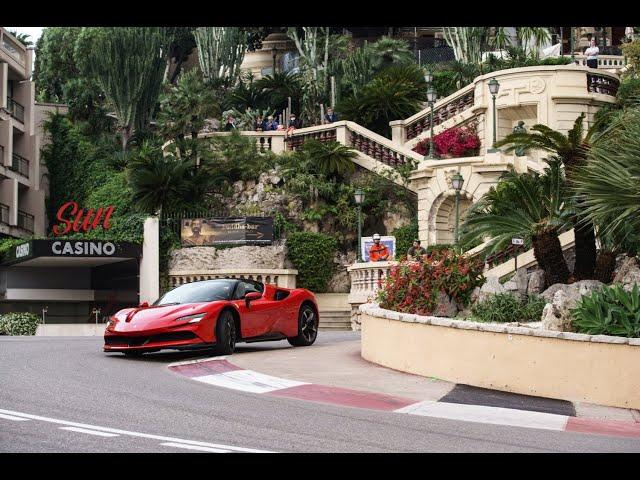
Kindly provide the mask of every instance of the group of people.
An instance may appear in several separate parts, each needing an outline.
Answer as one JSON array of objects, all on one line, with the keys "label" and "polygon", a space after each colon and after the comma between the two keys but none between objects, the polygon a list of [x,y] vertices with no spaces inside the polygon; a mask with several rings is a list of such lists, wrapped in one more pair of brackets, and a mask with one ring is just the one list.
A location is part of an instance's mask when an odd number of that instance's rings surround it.
[{"label": "group of people", "polygon": [[[381,242],[381,238],[379,234],[373,234],[373,243],[369,249],[369,261],[374,262],[391,260],[392,255],[388,247]],[[421,246],[421,241],[418,239],[414,239],[412,245],[407,252],[407,260],[412,261],[418,260],[421,257],[427,253],[426,249]]]},{"label": "group of people", "polygon": [[[258,132],[265,131],[285,131],[290,132],[296,129],[302,128],[302,122],[296,115],[292,113],[286,126],[278,122],[278,119],[271,115],[265,119],[262,115],[258,115],[253,125],[253,130]],[[230,131],[238,128],[235,119],[232,115],[228,115],[226,121],[224,128],[225,131]],[[338,115],[334,112],[332,108],[329,108],[325,116],[325,121],[328,123],[332,123],[338,121]]]}]

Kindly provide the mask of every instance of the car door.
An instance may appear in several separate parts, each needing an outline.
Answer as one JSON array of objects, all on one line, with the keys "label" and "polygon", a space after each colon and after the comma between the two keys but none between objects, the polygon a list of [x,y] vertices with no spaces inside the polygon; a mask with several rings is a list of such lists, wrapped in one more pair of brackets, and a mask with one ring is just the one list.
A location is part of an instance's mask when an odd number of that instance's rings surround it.
[{"label": "car door", "polygon": [[234,296],[234,303],[237,305],[241,315],[241,330],[243,338],[248,338],[260,336],[269,333],[272,322],[271,314],[273,301],[263,298],[251,301],[249,306],[246,305],[245,299],[246,293],[259,291],[258,292],[262,293],[253,282],[240,280],[236,289]]}]

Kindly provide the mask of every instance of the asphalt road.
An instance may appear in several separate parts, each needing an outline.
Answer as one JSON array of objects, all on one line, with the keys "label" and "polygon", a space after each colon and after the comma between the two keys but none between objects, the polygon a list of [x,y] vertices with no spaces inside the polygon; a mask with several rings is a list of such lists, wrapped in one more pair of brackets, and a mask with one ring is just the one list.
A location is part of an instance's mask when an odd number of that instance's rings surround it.
[{"label": "asphalt road", "polygon": [[[218,388],[174,374],[166,368],[169,363],[209,356],[201,353],[156,353],[137,359],[126,358],[120,354],[106,354],[101,351],[102,338],[93,337],[0,337],[0,452],[138,452],[241,451],[247,449],[275,452],[634,452],[640,452],[640,440],[596,435],[482,424],[326,405]],[[292,348],[285,341],[238,346],[235,356],[254,349]],[[354,339],[352,332],[322,332],[317,343],[327,343]]]}]

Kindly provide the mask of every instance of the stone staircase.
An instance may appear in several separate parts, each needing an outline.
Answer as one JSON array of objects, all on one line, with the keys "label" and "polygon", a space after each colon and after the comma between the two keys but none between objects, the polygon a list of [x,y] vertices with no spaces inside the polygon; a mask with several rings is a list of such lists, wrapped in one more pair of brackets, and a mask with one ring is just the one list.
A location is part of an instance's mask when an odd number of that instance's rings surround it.
[{"label": "stone staircase", "polygon": [[319,330],[331,331],[342,330],[351,330],[351,307],[348,301],[348,293],[328,293],[326,294],[316,294],[316,298],[318,303],[320,319]]}]

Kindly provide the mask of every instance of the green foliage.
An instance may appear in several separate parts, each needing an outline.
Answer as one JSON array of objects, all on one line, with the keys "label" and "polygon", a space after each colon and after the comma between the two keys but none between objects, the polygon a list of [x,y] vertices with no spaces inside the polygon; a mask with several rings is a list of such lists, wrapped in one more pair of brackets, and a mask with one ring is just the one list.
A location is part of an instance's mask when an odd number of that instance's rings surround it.
[{"label": "green foliage", "polygon": [[390,121],[409,117],[419,111],[422,102],[426,101],[426,87],[423,71],[415,64],[389,66],[377,75],[355,95],[343,99],[335,108],[343,119],[356,121],[362,125],[382,135],[390,136]]},{"label": "green foliage", "polygon": [[586,218],[598,226],[602,234],[615,236],[619,244],[628,245],[637,244],[640,230],[640,211],[638,207],[640,203],[640,164],[637,160],[640,156],[640,109],[628,108],[602,135],[602,140],[590,149],[586,163],[575,175],[574,183],[577,193],[584,196],[584,211]]},{"label": "green foliage", "polygon": [[33,76],[38,101],[61,103],[70,99],[64,93],[65,85],[70,81],[78,78],[80,73],[74,55],[76,42],[82,27],[45,27],[37,42]]},{"label": "green foliage", "polygon": [[528,297],[526,303],[521,303],[517,297],[510,293],[498,293],[488,297],[482,301],[477,302],[471,307],[472,317],[469,319],[480,322],[493,322],[497,323],[518,322],[536,322],[540,321],[545,304],[545,299],[536,295],[532,295]]},{"label": "green foliage", "polygon": [[305,142],[300,153],[308,157],[309,164],[313,166],[316,172],[327,176],[331,178],[341,179],[355,171],[355,165],[353,161],[358,155],[356,151],[336,141],[326,142],[312,139]]},{"label": "green foliage", "polygon": [[292,112],[300,111],[300,103],[302,92],[301,76],[296,73],[276,73],[262,78],[256,82],[256,87],[261,93],[269,108],[274,110],[279,113],[288,106],[288,99],[290,96],[292,103]]},{"label": "green foliage", "polygon": [[20,244],[25,243],[25,239],[4,238],[0,238],[0,263],[2,260],[6,253],[14,247]]},{"label": "green foliage", "polygon": [[248,39],[246,31],[240,27],[198,27],[194,33],[201,70],[207,83],[221,78],[229,80],[230,84],[234,84],[240,73],[240,67],[243,61]]},{"label": "green foliage", "polygon": [[438,304],[441,292],[445,294],[460,305],[468,305],[473,290],[484,283],[484,278],[482,274],[482,264],[478,259],[470,258],[457,254],[449,249],[431,253],[414,262],[401,262],[393,268],[378,293],[378,300],[382,308],[408,313],[413,313],[421,315],[429,315],[434,312]]},{"label": "green foliage", "polygon": [[630,69],[629,75],[637,75],[640,71],[640,38],[633,41],[622,45],[621,47],[623,54],[627,59],[628,65]]},{"label": "green foliage", "polygon": [[337,243],[335,239],[327,235],[308,232],[294,232],[288,234],[286,243],[289,257],[298,271],[297,284],[298,288],[306,288],[316,293],[326,292],[328,283],[332,276],[335,268],[333,261],[334,256],[337,250]]},{"label": "green foliage", "polygon": [[572,323],[577,332],[596,335],[600,334],[640,338],[640,290],[636,283],[631,291],[625,291],[621,285],[604,286],[588,295],[582,296],[575,308],[571,312],[573,318]]},{"label": "green foliage", "polygon": [[396,258],[406,257],[408,249],[411,247],[414,239],[418,238],[418,223],[416,218],[410,224],[394,229],[391,233],[391,235],[396,237]]},{"label": "green foliage", "polygon": [[40,319],[35,315],[31,313],[15,312],[0,315],[0,335],[35,335]]}]

